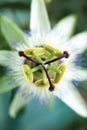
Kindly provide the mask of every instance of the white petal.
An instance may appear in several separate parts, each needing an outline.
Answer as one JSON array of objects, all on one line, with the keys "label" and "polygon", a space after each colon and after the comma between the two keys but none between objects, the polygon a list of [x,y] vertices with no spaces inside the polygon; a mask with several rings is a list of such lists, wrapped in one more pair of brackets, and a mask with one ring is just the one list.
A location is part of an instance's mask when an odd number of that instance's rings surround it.
[{"label": "white petal", "polygon": [[[87,80],[87,69],[83,67],[79,66],[76,66],[75,63],[67,62],[65,62],[65,63],[67,67],[64,75],[67,80],[71,81],[75,80],[79,82],[79,81],[83,81]],[[73,59],[72,60],[73,62]]]},{"label": "white petal", "polygon": [[[54,94],[54,95],[58,97],[59,98],[73,110],[78,114],[81,116],[86,117],[87,117],[87,102],[85,102],[85,101],[82,97],[78,91],[73,85],[72,83],[64,81],[65,82],[62,82],[57,90],[57,92],[55,89]],[[56,87],[58,87],[57,85]]]},{"label": "white petal", "polygon": [[57,40],[60,44],[61,43],[63,42],[63,43],[69,39],[72,34],[74,30],[74,28],[76,21],[76,16],[72,15],[71,15],[69,16],[68,16],[63,19],[59,22],[58,23],[53,29],[52,32],[52,36],[53,34],[56,38],[57,36]]},{"label": "white petal", "polygon": [[71,55],[72,53],[72,57],[73,56],[77,54],[82,53],[87,49],[87,31],[80,33],[71,38],[67,43],[64,44],[66,45],[61,46],[62,51],[63,50],[66,49]]},{"label": "white petal", "polygon": [[45,5],[44,0],[32,0],[31,9],[30,23],[30,27],[31,31],[37,32],[38,30],[38,32],[41,31],[49,31],[51,27],[50,26],[49,17],[48,19],[47,11]]},{"label": "white petal", "polygon": [[78,81],[80,81],[87,80],[87,70],[86,70],[81,67],[79,67],[75,68],[77,67],[73,68],[68,72],[66,73],[69,73],[70,77],[69,75],[69,78],[74,79]]}]

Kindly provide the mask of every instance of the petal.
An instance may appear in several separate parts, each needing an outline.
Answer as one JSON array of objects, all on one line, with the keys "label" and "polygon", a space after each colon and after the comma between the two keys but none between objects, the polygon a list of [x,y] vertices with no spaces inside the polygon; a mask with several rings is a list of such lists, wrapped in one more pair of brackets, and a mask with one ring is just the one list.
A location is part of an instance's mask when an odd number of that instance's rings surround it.
[{"label": "petal", "polygon": [[9,57],[12,56],[13,53],[11,51],[1,50],[0,53],[0,65],[4,66],[8,66],[9,63],[8,63],[7,59],[11,58]]},{"label": "petal", "polygon": [[[66,71],[65,72],[65,78],[70,81],[76,80],[79,84],[79,81],[83,81],[87,80],[87,68],[85,68],[79,65],[76,65],[73,61],[75,60],[73,58],[76,58],[74,57],[73,56],[72,60],[70,63],[71,58],[69,61],[65,62],[65,63],[67,67]],[[79,64],[79,63],[78,62],[78,64]]]},{"label": "petal", "polygon": [[76,68],[72,69],[73,70],[68,73],[70,73],[70,77],[68,78],[74,79],[78,81],[80,81],[87,80],[87,70],[86,70],[81,67],[76,67],[78,68],[74,67]]},{"label": "petal", "polygon": [[72,83],[65,81],[61,83],[60,86],[61,87],[58,87],[57,91],[54,91],[54,95],[58,97],[59,98],[73,110],[78,114],[81,116],[86,117],[87,117],[87,104],[78,91],[74,86]]},{"label": "petal", "polygon": [[44,0],[32,0],[31,9],[30,23],[30,27],[31,31],[37,32],[38,31],[49,31],[51,27],[50,26],[49,17],[48,19],[47,11],[45,5]]},{"label": "petal", "polygon": [[15,88],[16,87],[18,86],[14,86],[16,85],[8,81],[10,80],[5,76],[1,78],[0,79],[0,94],[2,94],[11,90]]},{"label": "petal", "polygon": [[72,55],[73,56],[77,54],[83,53],[87,48],[87,31],[85,31],[83,32],[78,34],[73,37],[66,43],[64,44],[66,45],[61,46],[61,47],[62,50],[67,49],[65,50],[69,51],[70,55],[71,53]]},{"label": "petal", "polygon": [[67,41],[73,33],[74,31],[76,20],[76,16],[75,15],[71,15],[69,16],[68,16],[63,19],[59,22],[58,23],[53,29],[51,33],[53,34],[51,35],[55,35],[53,36],[57,37],[57,42],[59,40],[60,43]]},{"label": "petal", "polygon": [[30,85],[26,87],[20,87],[16,93],[11,104],[9,109],[9,113],[11,117],[16,118],[18,114],[24,107],[31,99],[32,95],[32,93],[30,93],[29,86],[32,84],[28,84]]},{"label": "petal", "polygon": [[1,26],[0,24],[2,34],[3,34],[6,40],[11,47],[13,47],[13,44],[16,43],[27,43],[26,36],[25,35],[19,27],[14,23],[7,18],[2,16],[1,18],[0,16],[0,22]]}]

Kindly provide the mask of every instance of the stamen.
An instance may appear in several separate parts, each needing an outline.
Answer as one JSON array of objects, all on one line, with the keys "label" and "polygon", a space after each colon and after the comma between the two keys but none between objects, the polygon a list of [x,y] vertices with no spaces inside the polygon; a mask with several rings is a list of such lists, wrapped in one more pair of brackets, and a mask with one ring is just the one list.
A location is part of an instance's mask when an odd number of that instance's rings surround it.
[{"label": "stamen", "polygon": [[29,82],[33,82],[33,74],[29,66],[30,65],[24,65],[23,64],[22,69],[25,79]]},{"label": "stamen", "polygon": [[[54,84],[59,83],[59,82],[63,75],[65,71],[66,66],[64,65],[66,64],[59,64],[57,62],[56,68],[58,64],[58,67],[57,69],[56,69],[51,66],[50,67],[50,63],[53,63],[52,66],[54,63],[52,62],[55,62],[64,58],[68,58],[69,56],[68,52],[66,51],[63,52],[63,53],[58,50],[55,49],[53,47],[48,46],[45,46],[45,49],[41,48],[36,49],[34,48],[29,49],[29,48],[23,51],[19,51],[19,56],[22,57],[23,57],[31,61],[35,64],[34,68],[30,66],[30,68],[29,67],[30,63],[29,65],[27,64],[22,66],[22,70],[24,74],[25,78],[28,82],[33,82],[35,80],[36,87],[37,86],[41,86],[42,84],[42,87],[49,87],[49,91],[53,91],[55,88]],[[37,71],[40,70],[41,70],[42,74],[42,75],[41,79],[34,77],[33,76],[33,72]],[[48,73],[48,69],[49,70],[51,69],[55,72],[56,72],[55,78],[54,75],[54,74],[50,76],[49,77],[50,71]],[[45,60],[46,61],[42,60],[41,56],[42,58],[45,54]],[[54,51],[52,54],[51,51],[53,51],[53,48],[54,50]],[[53,58],[56,56],[58,58]],[[49,47],[50,47],[50,51],[49,48]],[[31,70],[29,69],[31,68]],[[52,78],[54,77],[54,79]],[[48,52],[45,52],[46,51]]]},{"label": "stamen", "polygon": [[42,66],[45,72],[48,79],[50,85],[49,90],[49,91],[53,91],[55,87],[52,83],[48,73],[46,68],[45,67],[45,66],[42,62]]},{"label": "stamen", "polygon": [[69,56],[68,52],[66,51],[64,51],[62,55],[50,61],[44,63],[45,65],[56,61],[60,60],[64,58],[68,58]]},{"label": "stamen", "polygon": [[30,57],[26,56],[24,53],[24,51],[19,51],[19,56],[22,57],[22,56],[26,58],[31,61],[37,65],[38,65],[42,64],[40,63],[39,62],[35,60]]}]

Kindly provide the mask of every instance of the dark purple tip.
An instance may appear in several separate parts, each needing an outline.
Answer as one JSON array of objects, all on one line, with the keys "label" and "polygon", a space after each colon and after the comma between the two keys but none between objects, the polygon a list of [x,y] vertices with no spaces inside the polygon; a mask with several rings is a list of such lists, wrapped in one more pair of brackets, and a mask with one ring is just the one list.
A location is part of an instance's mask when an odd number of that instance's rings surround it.
[{"label": "dark purple tip", "polygon": [[19,56],[24,56],[24,52],[22,51],[20,51],[18,52]]},{"label": "dark purple tip", "polygon": [[54,89],[55,87],[53,85],[49,87],[49,91],[52,91],[50,92],[54,91]]},{"label": "dark purple tip", "polygon": [[69,53],[66,51],[63,52],[63,53],[65,56],[65,58],[68,58],[69,57]]}]

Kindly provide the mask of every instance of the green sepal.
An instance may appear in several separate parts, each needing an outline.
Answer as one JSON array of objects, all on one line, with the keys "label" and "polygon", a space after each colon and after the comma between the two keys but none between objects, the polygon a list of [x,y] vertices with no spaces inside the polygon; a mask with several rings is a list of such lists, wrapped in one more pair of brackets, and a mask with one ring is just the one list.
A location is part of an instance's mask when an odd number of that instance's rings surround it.
[{"label": "green sepal", "polygon": [[[9,111],[9,115],[13,118],[14,118],[18,117],[21,113],[22,111],[23,113],[23,109],[24,109],[26,104],[30,101],[31,101],[31,97],[32,98],[29,92],[30,92],[29,88],[27,85],[26,87],[22,88],[24,87],[20,87],[15,94],[12,101],[10,105]],[[31,85],[30,83],[29,85]]]},{"label": "green sepal", "polygon": [[12,47],[14,43],[27,43],[26,36],[22,31],[17,25],[7,18],[3,16],[1,16],[0,18],[0,22],[1,26],[0,24],[1,30],[1,31],[9,45]]},{"label": "green sepal", "polygon": [[[18,112],[17,110],[16,117],[17,118],[18,118],[22,116],[22,114],[23,116],[26,110],[26,106],[25,106],[20,109],[19,110]],[[19,88],[16,88],[11,91],[11,95],[10,99],[9,104],[11,104],[13,100],[18,89]]]}]

